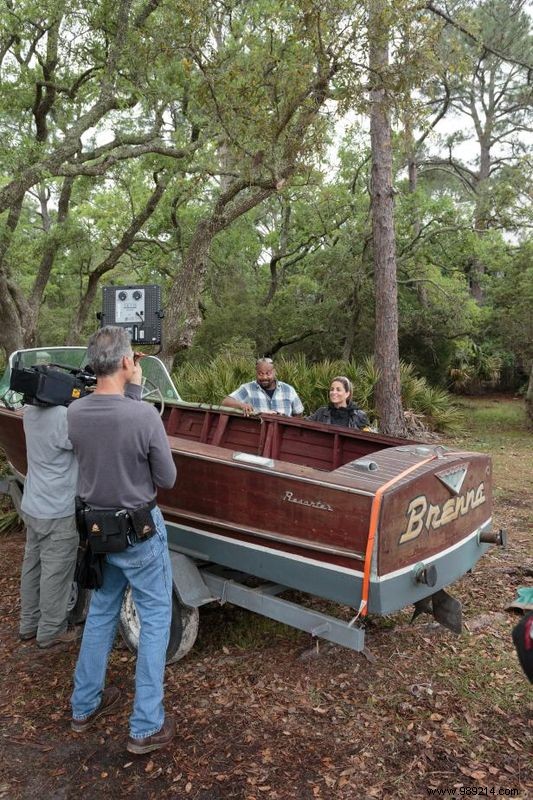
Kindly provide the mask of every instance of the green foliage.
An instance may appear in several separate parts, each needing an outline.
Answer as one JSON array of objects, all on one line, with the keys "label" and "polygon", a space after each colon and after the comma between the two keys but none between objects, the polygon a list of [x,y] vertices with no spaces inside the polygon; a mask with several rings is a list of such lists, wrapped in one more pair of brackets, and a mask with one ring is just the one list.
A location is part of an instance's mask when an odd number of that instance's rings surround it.
[{"label": "green foliage", "polygon": [[[9,497],[0,495],[0,535],[6,534],[8,533],[21,524],[20,518],[15,510]],[[8,463],[3,451],[0,449],[0,477],[9,473]]]},{"label": "green foliage", "polygon": [[14,529],[20,526],[21,522],[20,518],[15,510],[2,510],[0,507],[0,535],[8,534]]},{"label": "green foliage", "polygon": [[[328,390],[332,379],[338,375],[345,375],[352,381],[354,401],[367,412],[372,420],[376,421],[373,394],[378,375],[372,358],[368,357],[357,361],[329,360],[310,362],[303,353],[291,358],[281,357],[276,360],[276,372],[279,379],[294,386],[303,402],[306,414],[310,414],[320,406],[328,403]],[[219,405],[224,398],[241,384],[255,379],[253,357],[232,354],[231,350],[217,356],[207,364],[186,363],[177,369],[173,377],[183,400]],[[438,431],[451,431],[461,427],[462,416],[448,393],[442,389],[431,387],[424,378],[417,375],[413,365],[402,363],[401,370],[402,397],[404,408],[412,412],[423,421],[425,427]]]},{"label": "green foliage", "polygon": [[516,365],[526,381],[533,359],[533,241],[530,237],[517,247],[510,251],[500,270],[497,281],[493,282],[488,291],[489,309],[486,320],[485,337],[494,341],[494,346],[501,354],[504,365],[508,366],[511,356],[511,364]]},{"label": "green foliage", "polygon": [[470,339],[466,339],[457,348],[449,369],[450,383],[453,390],[459,393],[476,393],[490,387],[494,387],[499,382],[502,364],[502,359],[500,355],[489,350],[488,346],[483,347],[478,345]]},{"label": "green foliage", "polygon": [[[12,235],[7,228],[8,210],[0,217],[0,276],[11,289],[0,297],[0,315],[8,314],[12,296],[27,344],[83,340],[94,330],[101,292],[86,296],[89,280],[114,253],[153,192],[156,178],[168,181],[162,197],[99,283],[161,283],[166,305],[172,285],[179,287],[189,248],[200,223],[211,216],[225,190],[239,182],[243,187],[222,212],[231,218],[238,201],[275,182],[277,192],[233,221],[212,240],[199,300],[201,325],[189,350],[178,355],[185,370],[229,353],[253,361],[254,355],[279,350],[292,365],[305,356],[307,366],[298,376],[308,409],[325,401],[329,364],[333,373],[353,371],[360,404],[372,410],[374,327],[374,294],[369,192],[371,173],[366,120],[368,74],[363,60],[352,56],[367,49],[366,3],[263,0],[132,4],[127,27],[120,32],[120,4],[22,0],[0,10],[0,34],[5,45],[0,93],[0,188],[17,179],[29,165],[46,167],[24,196],[18,223]],[[453,371],[453,388],[471,391],[474,385],[494,378],[500,358],[503,375],[513,389],[527,375],[533,355],[530,160],[521,135],[531,90],[519,65],[504,62],[411,0],[386,3],[393,45],[391,65],[383,79],[393,103],[400,356],[431,384],[447,385]],[[432,155],[444,142],[429,127],[442,97],[443,78],[468,119],[467,94],[472,89],[477,107],[490,86],[499,105],[492,130],[507,154],[492,162],[491,178],[478,182],[476,161],[453,168],[447,159],[431,168]],[[532,27],[518,0],[489,0],[474,4],[460,0],[449,10],[469,31],[519,60],[528,60]],[[314,116],[309,87],[345,36],[352,40],[334,62],[335,75],[324,91],[331,99],[309,127],[298,128],[298,111]],[[97,102],[107,79],[116,99],[81,132],[76,126]],[[470,298],[468,275],[476,262],[483,264],[484,307]],[[47,248],[55,250],[44,294],[28,309]],[[38,94],[53,102],[46,116],[46,135],[37,136],[36,113]],[[451,158],[471,134],[461,123],[447,141]],[[74,177],[67,217],[60,221],[59,203],[68,173]],[[403,386],[405,407],[414,408],[420,378],[410,377]],[[406,158],[414,155],[419,166],[417,188],[406,179]],[[53,157],[73,133],[76,153],[56,162]],[[54,25],[58,21],[58,53],[50,62]],[[420,133],[429,134],[415,154],[412,143]],[[151,11],[144,21],[133,20],[142,8]],[[210,393],[220,397],[223,385],[218,381]],[[0,349],[13,344],[4,337],[0,331]],[[52,97],[44,85],[62,87]],[[512,142],[503,134],[515,126]]]}]

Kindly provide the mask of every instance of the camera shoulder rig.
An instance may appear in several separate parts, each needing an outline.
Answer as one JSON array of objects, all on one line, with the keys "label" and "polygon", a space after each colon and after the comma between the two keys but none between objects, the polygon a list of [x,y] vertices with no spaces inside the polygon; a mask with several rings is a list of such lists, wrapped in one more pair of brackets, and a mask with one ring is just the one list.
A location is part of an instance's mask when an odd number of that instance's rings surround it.
[{"label": "camera shoulder rig", "polygon": [[47,406],[69,405],[72,401],[86,395],[89,389],[96,381],[94,375],[82,370],[74,370],[54,364],[25,367],[20,364],[19,358],[11,369],[10,384],[10,389],[23,395],[25,404]]}]

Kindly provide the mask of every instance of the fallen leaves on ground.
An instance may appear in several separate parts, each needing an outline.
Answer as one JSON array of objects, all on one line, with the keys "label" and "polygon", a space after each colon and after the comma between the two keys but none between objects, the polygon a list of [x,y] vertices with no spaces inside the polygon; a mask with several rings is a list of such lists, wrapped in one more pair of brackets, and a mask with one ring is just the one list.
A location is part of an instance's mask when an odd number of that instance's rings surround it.
[{"label": "fallen leaves on ground", "polygon": [[[533,796],[533,780],[529,755],[533,695],[514,654],[510,632],[518,617],[506,610],[518,587],[532,582],[530,533],[533,491],[516,487],[514,495],[506,484],[505,496],[497,500],[495,526],[508,529],[510,544],[508,550],[491,549],[473,571],[450,589],[462,602],[467,631],[457,638],[423,615],[411,626],[408,610],[385,619],[369,619],[366,643],[375,657],[372,664],[362,655],[322,642],[309,658],[311,639],[280,626],[262,626],[254,615],[228,606],[202,609],[199,639],[188,658],[166,669],[166,708],[178,721],[178,736],[170,748],[141,757],[130,757],[125,750],[132,696],[135,660],[118,648],[112,652],[107,680],[122,688],[124,699],[117,711],[83,735],[73,735],[69,728],[69,701],[76,646],[40,652],[34,643],[18,642],[18,582],[24,542],[20,531],[2,537],[2,574],[0,578],[0,637],[3,645],[0,666],[0,797],[9,800],[61,799],[204,800],[291,800],[428,797],[428,789],[478,786],[519,792],[515,797]],[[253,631],[252,644],[231,643],[232,627],[245,624]],[[350,619],[351,609],[338,610]]]}]

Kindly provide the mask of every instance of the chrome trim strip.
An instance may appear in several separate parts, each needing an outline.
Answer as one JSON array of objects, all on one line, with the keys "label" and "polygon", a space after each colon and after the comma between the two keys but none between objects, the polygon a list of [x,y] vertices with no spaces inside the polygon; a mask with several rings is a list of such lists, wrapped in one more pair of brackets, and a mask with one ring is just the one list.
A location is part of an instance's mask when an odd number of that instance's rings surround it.
[{"label": "chrome trim strip", "polygon": [[270,458],[238,451],[239,452],[234,451],[232,459],[241,463],[246,463],[271,469],[274,467],[274,460]]},{"label": "chrome trim strip", "polygon": [[[365,572],[361,570],[344,567],[304,556],[301,556],[261,545],[255,544],[209,532],[200,530],[187,525],[182,525],[165,520],[167,526],[173,528],[182,528],[198,535],[210,538],[266,553],[290,560],[302,562],[328,570],[354,576],[363,576]],[[478,535],[478,532],[490,522],[491,518],[459,542],[435,555],[422,560],[425,565],[438,560],[453,551],[459,548]],[[411,572],[418,561],[414,561],[411,565],[382,576],[371,576],[371,583],[384,583],[401,575]],[[169,543],[169,549],[173,549],[173,545]],[[176,546],[174,549],[179,550]]]},{"label": "chrome trim strip", "polygon": [[[260,545],[250,543],[213,533],[199,530],[187,525],[181,525],[165,520],[167,526],[171,528],[182,528],[199,535],[251,549],[270,554],[293,561],[303,562],[329,570],[355,576],[363,576],[363,572],[359,570],[344,567],[326,562],[320,561],[307,557],[293,554]],[[169,549],[174,549],[179,551],[179,547],[174,546],[169,542]]]}]

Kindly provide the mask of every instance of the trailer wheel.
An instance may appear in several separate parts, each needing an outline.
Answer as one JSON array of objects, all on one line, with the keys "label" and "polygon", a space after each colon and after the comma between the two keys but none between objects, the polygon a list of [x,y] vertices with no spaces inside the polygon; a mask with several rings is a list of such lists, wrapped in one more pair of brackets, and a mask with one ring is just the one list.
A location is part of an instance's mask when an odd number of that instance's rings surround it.
[{"label": "trailer wheel", "polygon": [[[181,601],[174,586],[173,588],[172,599],[172,614],[169,643],[167,648],[166,663],[173,663],[181,659],[190,651],[197,637],[199,621],[199,612],[197,608],[184,605]],[[140,630],[140,622],[137,614],[130,587],[128,587],[125,594],[120,613],[119,630],[129,650],[133,652],[137,652]]]},{"label": "trailer wheel", "polygon": [[87,615],[91,597],[91,590],[82,587],[75,581],[73,581],[67,607],[68,621],[70,625],[74,625],[83,623]]}]

